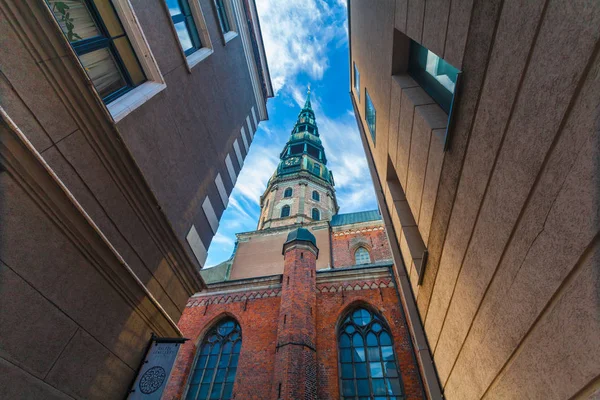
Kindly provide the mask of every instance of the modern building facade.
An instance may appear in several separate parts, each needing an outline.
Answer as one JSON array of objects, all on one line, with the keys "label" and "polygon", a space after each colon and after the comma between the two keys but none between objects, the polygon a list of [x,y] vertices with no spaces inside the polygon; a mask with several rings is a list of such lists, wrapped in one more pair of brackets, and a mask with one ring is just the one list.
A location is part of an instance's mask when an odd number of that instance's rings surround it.
[{"label": "modern building facade", "polygon": [[201,271],[208,287],[190,298],[179,324],[184,335],[190,340],[181,347],[164,399],[289,399],[423,399],[425,395],[408,326],[397,289],[391,253],[381,216],[377,210],[338,215],[333,175],[327,167],[327,160],[309,97],[280,156],[280,162],[261,199],[261,211],[257,231],[238,234],[236,247],[230,259],[214,267]]},{"label": "modern building facade", "polygon": [[253,0],[63,0],[0,1],[0,398],[54,399],[71,398],[123,398],[128,392],[152,334],[164,337],[183,337],[176,325],[190,296],[205,287],[199,272],[206,260],[206,253],[260,121],[267,119],[266,100],[273,95],[255,4]]},{"label": "modern building facade", "polygon": [[428,397],[454,399],[505,398],[581,399],[600,396],[600,312],[599,291],[600,241],[599,163],[600,157],[600,2],[509,1],[470,1],[436,2],[417,0],[378,1],[376,8],[370,1],[348,1],[350,44],[350,92],[384,220],[390,236],[399,282]]}]

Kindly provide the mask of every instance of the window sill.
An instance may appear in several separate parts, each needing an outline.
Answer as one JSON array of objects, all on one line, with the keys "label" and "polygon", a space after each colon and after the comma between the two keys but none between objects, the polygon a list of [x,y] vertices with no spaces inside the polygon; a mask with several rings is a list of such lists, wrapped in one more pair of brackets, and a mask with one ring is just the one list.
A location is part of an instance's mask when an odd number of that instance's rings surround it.
[{"label": "window sill", "polygon": [[213,49],[207,47],[203,47],[186,57],[187,62],[190,69],[201,62],[202,61],[210,56],[214,52]]},{"label": "window sill", "polygon": [[227,43],[237,37],[238,37],[238,33],[234,31],[229,31],[223,35],[225,43]]},{"label": "window sill", "polygon": [[166,88],[166,84],[156,82],[148,81],[134,89],[107,105],[107,108],[111,115],[115,123],[117,123],[154,96]]}]

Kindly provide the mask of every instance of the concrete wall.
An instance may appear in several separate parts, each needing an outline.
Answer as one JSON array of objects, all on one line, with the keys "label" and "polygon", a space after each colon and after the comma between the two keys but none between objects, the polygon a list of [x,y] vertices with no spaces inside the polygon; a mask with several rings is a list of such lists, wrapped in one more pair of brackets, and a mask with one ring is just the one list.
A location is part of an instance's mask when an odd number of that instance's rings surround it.
[{"label": "concrete wall", "polygon": [[[361,94],[351,91],[380,186],[380,202],[393,224],[398,244],[408,226],[413,226],[430,254],[421,277],[414,274],[414,254],[406,248],[401,251],[444,394],[451,399],[502,398],[540,398],[565,399],[595,390],[600,384],[600,341],[595,333],[600,328],[598,298],[598,233],[600,229],[599,183],[600,115],[600,60],[598,54],[600,6],[584,1],[566,4],[559,2],[478,1],[430,2],[411,0],[382,3],[377,8],[359,0],[350,2],[351,59],[360,69]],[[436,106],[403,76],[391,76],[394,50],[394,28],[420,43],[463,71],[463,82],[447,153],[442,150],[445,127],[425,113]],[[374,147],[364,120],[364,87],[369,91],[377,110],[377,141]],[[400,201],[407,201],[414,224],[402,224]],[[396,175],[404,199],[393,196]]]}]

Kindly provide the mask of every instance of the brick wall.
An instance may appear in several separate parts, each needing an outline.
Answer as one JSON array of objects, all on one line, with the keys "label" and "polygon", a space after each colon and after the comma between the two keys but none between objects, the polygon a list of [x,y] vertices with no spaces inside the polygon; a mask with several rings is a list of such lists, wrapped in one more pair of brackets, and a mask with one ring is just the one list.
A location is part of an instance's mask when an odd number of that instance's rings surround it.
[{"label": "brick wall", "polygon": [[[275,376],[277,333],[280,322],[280,291],[266,291],[260,292],[237,293],[233,296],[229,295],[191,299],[179,324],[184,335],[192,340],[182,346],[163,400],[181,399],[195,354],[195,346],[211,326],[223,316],[228,315],[236,318],[242,329],[242,346],[234,389],[234,398],[239,400],[254,399],[277,399],[279,379]],[[292,357],[286,357],[282,360],[286,368],[306,368],[307,381],[316,372],[317,396],[318,400],[339,399],[337,326],[341,316],[354,307],[360,305],[369,307],[381,315],[390,326],[407,400],[425,398],[406,322],[392,278],[370,279],[367,272],[363,279],[316,284],[316,370],[310,368],[315,364],[310,353],[315,354],[307,347]],[[206,306],[207,301],[218,303]],[[304,384],[297,379],[295,384]],[[312,390],[304,385],[303,390]],[[285,393],[282,387],[282,399]],[[283,286],[287,283],[284,277]]]},{"label": "brick wall", "polygon": [[337,268],[355,265],[354,252],[358,246],[363,246],[369,251],[372,263],[385,260],[391,260],[392,256],[387,239],[386,231],[381,224],[375,224],[377,225],[357,227],[352,226],[336,228],[332,236],[333,265]]}]

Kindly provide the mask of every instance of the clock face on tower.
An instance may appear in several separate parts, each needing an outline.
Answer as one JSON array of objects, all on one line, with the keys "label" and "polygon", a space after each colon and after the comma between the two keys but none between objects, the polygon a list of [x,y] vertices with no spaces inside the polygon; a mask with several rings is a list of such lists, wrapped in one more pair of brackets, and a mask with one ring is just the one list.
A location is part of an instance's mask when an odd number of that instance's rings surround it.
[{"label": "clock face on tower", "polygon": [[300,158],[298,157],[291,157],[284,161],[284,165],[287,167],[293,166],[299,164],[300,160]]}]

